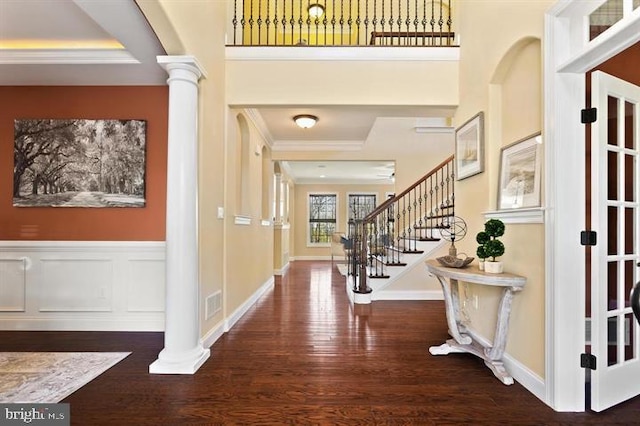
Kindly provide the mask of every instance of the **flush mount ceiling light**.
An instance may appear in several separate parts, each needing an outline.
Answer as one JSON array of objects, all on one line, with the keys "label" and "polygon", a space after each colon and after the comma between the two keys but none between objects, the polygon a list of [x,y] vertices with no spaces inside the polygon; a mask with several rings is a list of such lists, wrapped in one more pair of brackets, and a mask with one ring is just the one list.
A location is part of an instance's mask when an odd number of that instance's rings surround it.
[{"label": "flush mount ceiling light", "polygon": [[308,5],[308,13],[310,17],[319,17],[323,15],[325,10],[323,5],[316,3]]},{"label": "flush mount ceiling light", "polygon": [[318,121],[318,117],[317,117],[313,115],[304,114],[302,115],[297,115],[293,117],[293,119],[298,126],[304,129],[313,127],[316,123]]}]

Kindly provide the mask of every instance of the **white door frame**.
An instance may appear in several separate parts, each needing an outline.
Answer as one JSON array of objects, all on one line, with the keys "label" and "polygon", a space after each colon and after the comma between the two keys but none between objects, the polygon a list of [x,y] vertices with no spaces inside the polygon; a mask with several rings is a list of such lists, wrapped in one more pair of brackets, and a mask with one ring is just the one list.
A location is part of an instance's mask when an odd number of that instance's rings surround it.
[{"label": "white door frame", "polygon": [[545,221],[546,305],[545,310],[546,362],[545,373],[546,403],[558,411],[585,411],[585,372],[580,366],[580,355],[585,349],[585,276],[584,247],[580,245],[580,232],[585,229],[585,158],[584,153],[585,127],[580,122],[580,112],[585,102],[585,73],[589,70],[640,40],[640,9],[634,11],[591,42],[587,43],[587,22],[584,18],[606,0],[560,0],[545,14],[544,61],[544,129],[545,151]]}]

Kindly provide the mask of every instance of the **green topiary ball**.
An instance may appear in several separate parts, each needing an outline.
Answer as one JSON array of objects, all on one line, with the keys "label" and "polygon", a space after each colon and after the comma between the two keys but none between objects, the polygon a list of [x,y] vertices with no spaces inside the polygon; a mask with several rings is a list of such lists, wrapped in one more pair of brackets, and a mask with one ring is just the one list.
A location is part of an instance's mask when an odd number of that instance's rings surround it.
[{"label": "green topiary ball", "polygon": [[484,250],[487,256],[487,257],[491,257],[494,262],[497,257],[504,255],[505,250],[505,246],[501,241],[497,240],[489,240],[484,246]]},{"label": "green topiary ball", "polygon": [[477,255],[479,259],[485,259],[488,257],[486,253],[483,245],[480,246],[479,245],[476,251],[476,255]]},{"label": "green topiary ball", "polygon": [[497,219],[489,219],[485,224],[485,232],[491,237],[499,237],[503,235],[505,231],[505,225],[501,220]]},{"label": "green topiary ball", "polygon": [[483,231],[482,231],[477,234],[476,239],[477,243],[482,244],[484,244],[490,240],[490,237],[488,233]]}]

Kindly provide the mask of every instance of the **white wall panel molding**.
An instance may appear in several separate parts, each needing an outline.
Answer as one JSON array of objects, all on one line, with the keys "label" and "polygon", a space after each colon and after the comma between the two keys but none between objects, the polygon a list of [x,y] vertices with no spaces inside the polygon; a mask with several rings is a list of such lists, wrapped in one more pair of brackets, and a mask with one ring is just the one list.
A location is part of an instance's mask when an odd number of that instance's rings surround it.
[{"label": "white wall panel molding", "polygon": [[0,241],[0,320],[0,329],[48,330],[163,331],[164,327],[165,266],[165,243],[150,241],[139,242],[119,241]]}]

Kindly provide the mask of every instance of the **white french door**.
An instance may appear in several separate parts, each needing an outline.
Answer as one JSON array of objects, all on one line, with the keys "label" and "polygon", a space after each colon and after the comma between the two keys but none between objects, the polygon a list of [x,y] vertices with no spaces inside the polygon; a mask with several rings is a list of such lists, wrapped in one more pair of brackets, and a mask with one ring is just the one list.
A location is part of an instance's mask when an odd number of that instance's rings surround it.
[{"label": "white french door", "polygon": [[634,317],[630,303],[630,291],[640,277],[638,263],[640,259],[640,185],[638,181],[640,177],[640,87],[631,84],[602,72],[597,71],[592,73],[592,106],[597,108],[598,119],[592,126],[592,208],[592,228],[597,232],[598,242],[592,249],[591,320],[591,353],[597,357],[596,369],[591,372],[591,409],[601,411],[640,394],[640,342],[639,325]]}]

